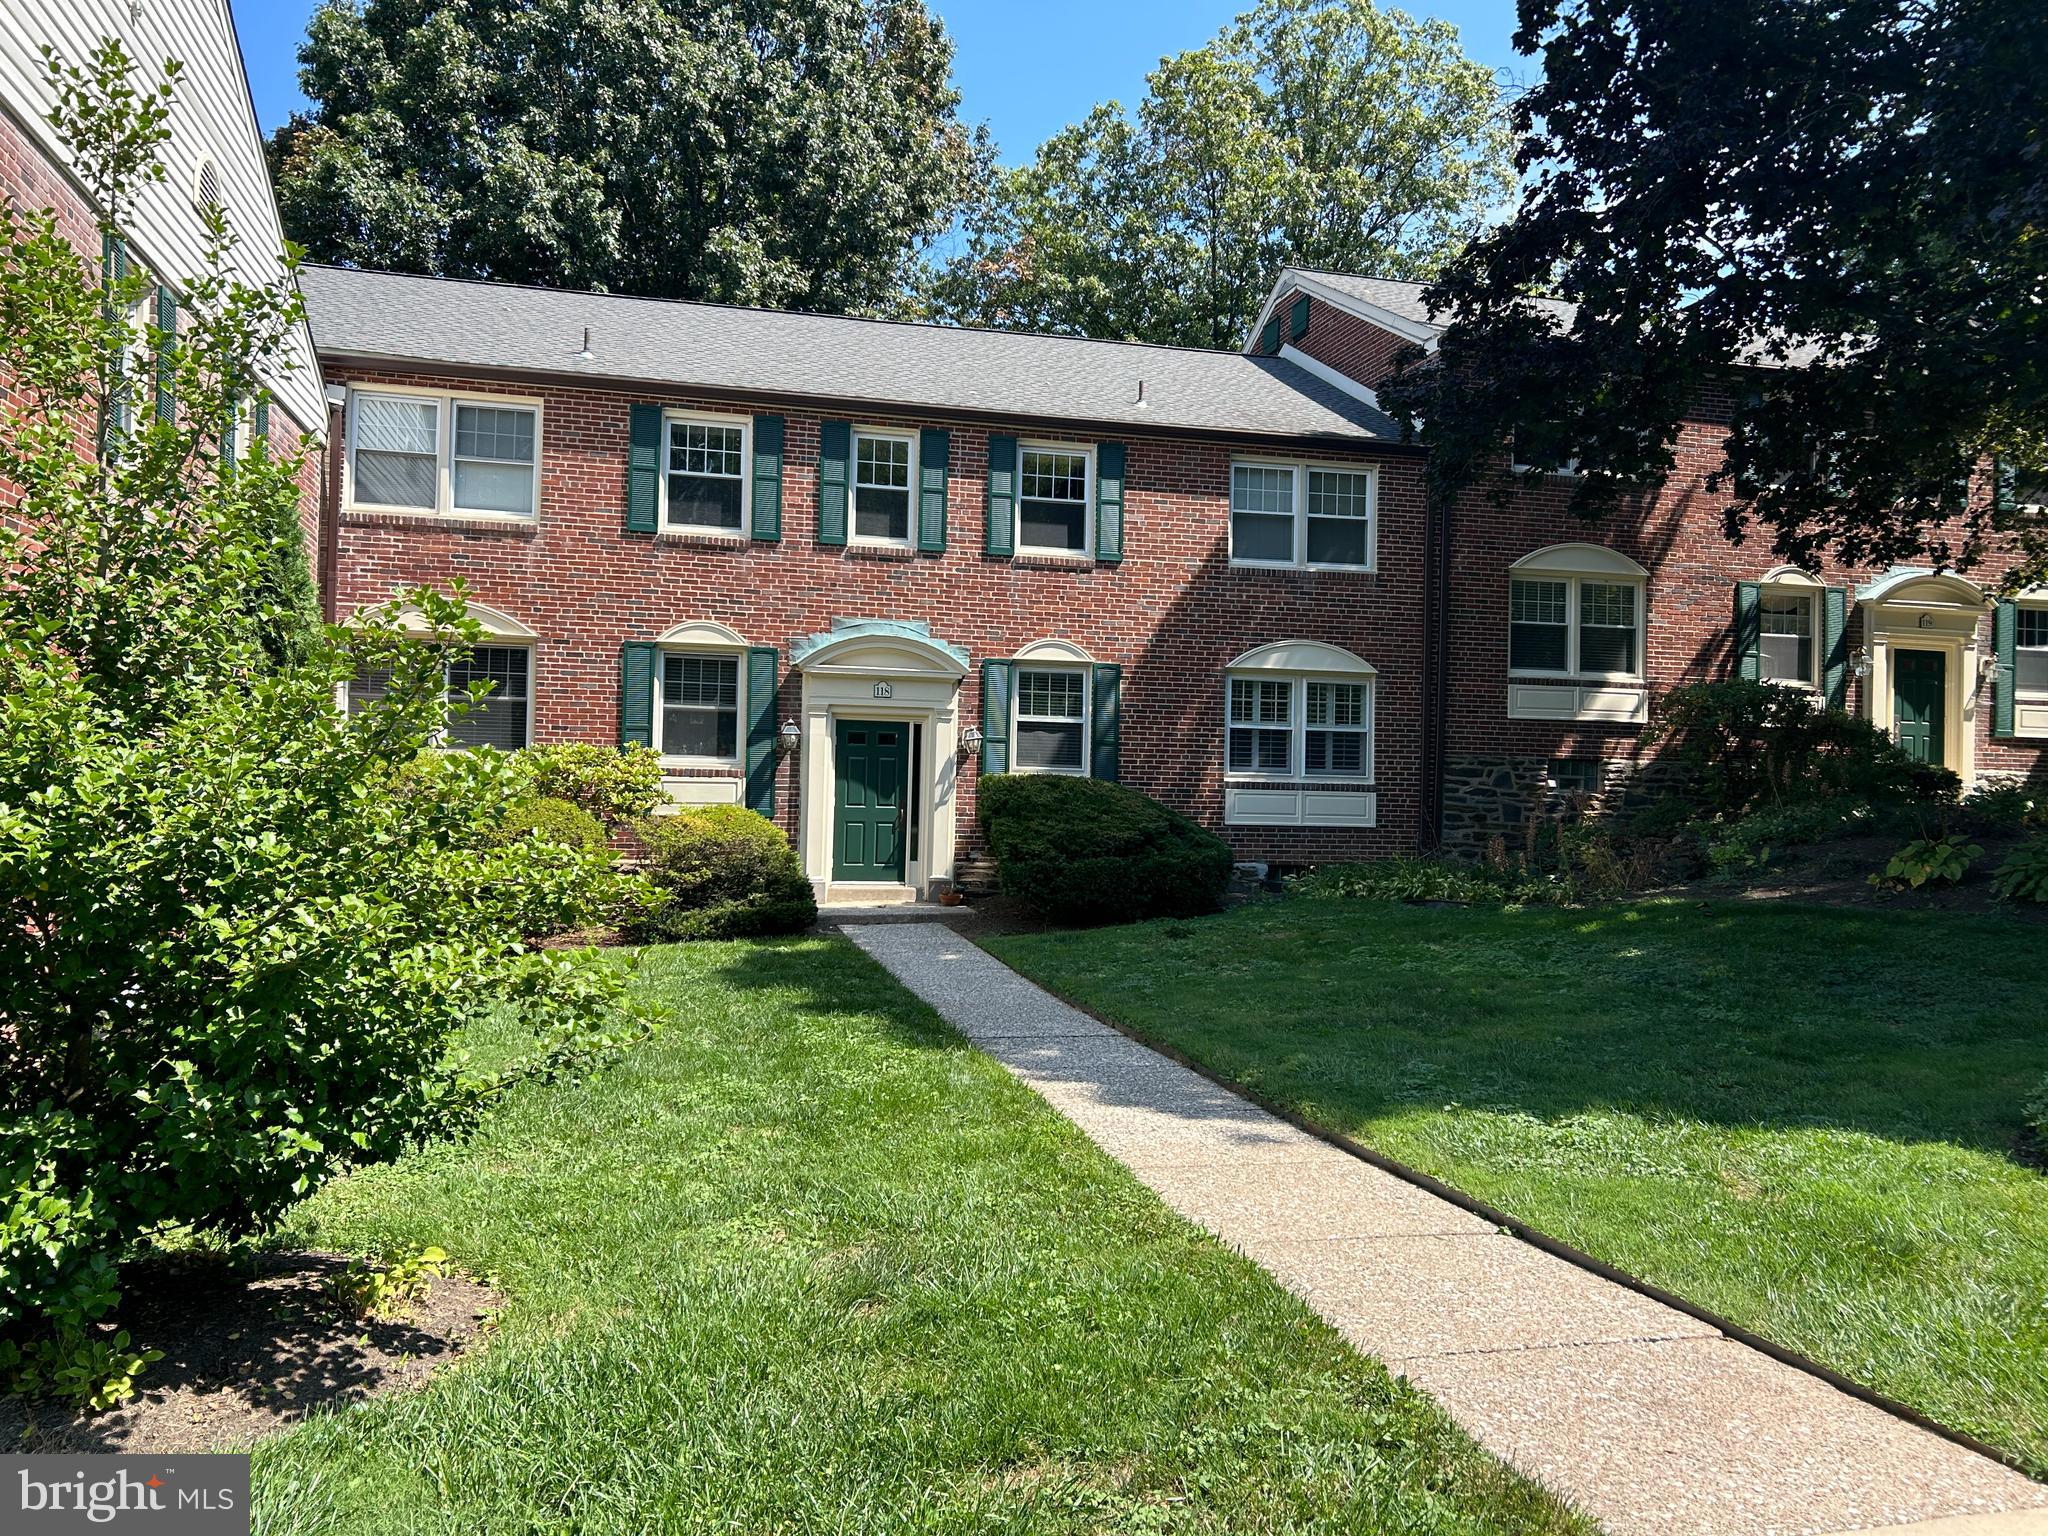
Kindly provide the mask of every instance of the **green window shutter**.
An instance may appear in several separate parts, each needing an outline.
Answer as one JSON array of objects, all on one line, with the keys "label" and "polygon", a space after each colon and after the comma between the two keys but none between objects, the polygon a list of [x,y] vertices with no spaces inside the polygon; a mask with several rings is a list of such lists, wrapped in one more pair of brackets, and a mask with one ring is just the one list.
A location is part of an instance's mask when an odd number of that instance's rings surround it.
[{"label": "green window shutter", "polygon": [[1280,347],[1280,317],[1276,314],[1267,321],[1261,332],[1259,350],[1268,355],[1276,354]]},{"label": "green window shutter", "polygon": [[777,728],[777,649],[770,647],[750,647],[747,657],[747,696],[751,713],[746,745],[747,807],[772,821],[775,810]]},{"label": "green window shutter", "polygon": [[620,649],[622,655],[619,740],[622,746],[638,745],[652,747],[656,646],[647,642],[625,642]]},{"label": "green window shutter", "polygon": [[1121,667],[1102,663],[1093,667],[1091,715],[1091,774],[1094,778],[1114,782],[1118,780],[1120,759],[1120,697]]},{"label": "green window shutter", "polygon": [[987,520],[985,551],[990,556],[1009,557],[1013,551],[1018,463],[1018,441],[1014,436],[991,434],[988,440],[988,475]]},{"label": "green window shutter", "polygon": [[1096,558],[1100,561],[1114,563],[1123,559],[1126,447],[1121,442],[1105,442],[1097,445],[1096,480]]},{"label": "green window shutter", "polygon": [[817,543],[842,547],[847,541],[851,423],[827,421],[820,425]]},{"label": "green window shutter", "polygon": [[260,398],[252,405],[251,418],[252,446],[258,457],[268,458],[270,423],[270,401],[266,398]]},{"label": "green window shutter", "polygon": [[662,454],[663,408],[658,404],[636,404],[630,407],[629,451],[624,528],[627,532],[652,534],[658,531],[659,493]]},{"label": "green window shutter", "polygon": [[[103,304],[104,315],[111,322],[118,318],[115,305],[115,287],[127,281],[129,274],[129,257],[125,240],[117,235],[103,232],[103,276],[106,294]],[[106,406],[107,431],[102,451],[110,451],[115,441],[125,436],[128,428],[128,406],[125,349],[117,361],[117,370]]]},{"label": "green window shutter", "polygon": [[1290,309],[1289,334],[1291,339],[1298,339],[1307,333],[1310,320],[1310,300],[1305,294],[1295,299]]},{"label": "green window shutter", "polygon": [[220,453],[221,459],[231,475],[239,457],[238,444],[238,423],[236,414],[230,414],[221,431]]},{"label": "green window shutter", "polygon": [[983,662],[982,719],[983,742],[981,750],[980,773],[985,775],[1009,772],[1011,709],[1014,664],[1011,660],[991,660]]},{"label": "green window shutter", "polygon": [[1992,474],[1994,489],[1994,509],[1999,512],[2011,512],[2017,510],[2018,503],[2016,467],[1996,457],[1993,461]]},{"label": "green window shutter", "polygon": [[782,415],[763,414],[753,418],[753,448],[751,536],[756,541],[779,541],[785,426]]},{"label": "green window shutter", "polygon": [[1996,603],[1993,619],[1993,647],[1995,662],[1993,694],[1992,736],[2009,738],[2015,735],[2015,676],[2018,608],[2014,600],[2002,599]]},{"label": "green window shutter", "polygon": [[1847,634],[1848,593],[1845,587],[1829,587],[1822,593],[1823,703],[1829,710],[1846,708],[1846,689],[1848,673]]},{"label": "green window shutter", "polygon": [[1734,645],[1737,663],[1737,676],[1747,680],[1759,680],[1761,673],[1761,588],[1758,582],[1739,582],[1735,584],[1734,613]]},{"label": "green window shutter", "polygon": [[167,288],[159,286],[156,295],[156,325],[164,339],[160,342],[155,361],[155,413],[158,421],[169,423],[175,419],[175,354],[178,307],[175,295]]},{"label": "green window shutter", "polygon": [[918,458],[920,484],[918,510],[917,548],[925,552],[943,552],[946,546],[947,505],[949,474],[950,435],[945,429],[924,429],[920,435]]}]

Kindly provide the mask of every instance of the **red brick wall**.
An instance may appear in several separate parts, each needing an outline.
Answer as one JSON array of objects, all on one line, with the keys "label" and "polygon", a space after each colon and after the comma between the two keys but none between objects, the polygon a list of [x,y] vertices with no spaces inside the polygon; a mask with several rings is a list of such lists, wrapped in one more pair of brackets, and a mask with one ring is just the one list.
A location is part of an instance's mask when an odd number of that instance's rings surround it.
[{"label": "red brick wall", "polygon": [[[542,494],[534,524],[501,526],[342,512],[338,569],[343,613],[415,584],[465,579],[474,598],[537,630],[535,739],[616,740],[620,643],[709,618],[785,653],[781,717],[797,714],[800,689],[785,663],[790,642],[846,617],[925,620],[935,637],[967,648],[975,668],[960,690],[961,727],[980,720],[980,660],[1013,655],[1032,640],[1063,637],[1123,669],[1121,777],[1225,834],[1243,858],[1287,862],[1384,855],[1414,848],[1419,820],[1421,481],[1414,455],[1381,453],[1379,569],[1375,574],[1229,570],[1227,563],[1229,445],[1129,434],[1124,561],[1118,566],[984,556],[987,429],[952,425],[947,550],[940,556],[816,544],[818,413],[787,409],[781,543],[729,543],[627,534],[622,529],[631,393],[588,388],[503,386],[499,392],[542,395]],[[1325,641],[1351,649],[1379,669],[1376,829],[1355,831],[1223,827],[1223,667],[1251,646],[1291,638]],[[975,764],[962,762],[957,817],[964,849],[974,847]],[[354,373],[337,360],[326,365],[329,380],[446,385],[428,374]],[[778,784],[778,819],[795,830],[795,765],[783,761]],[[664,404],[730,412],[732,405],[678,394]],[[926,424],[913,417],[862,419],[906,428]]]},{"label": "red brick wall", "polygon": [[1375,390],[1392,367],[1395,354],[1410,344],[1402,337],[1311,295],[1308,331],[1290,341],[1286,334],[1291,301],[1284,298],[1278,312],[1282,317],[1282,341]]}]

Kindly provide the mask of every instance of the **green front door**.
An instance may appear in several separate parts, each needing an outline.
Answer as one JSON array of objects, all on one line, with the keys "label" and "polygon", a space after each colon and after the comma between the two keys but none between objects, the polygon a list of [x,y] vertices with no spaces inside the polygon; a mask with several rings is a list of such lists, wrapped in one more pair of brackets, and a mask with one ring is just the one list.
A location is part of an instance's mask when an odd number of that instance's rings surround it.
[{"label": "green front door", "polygon": [[1899,746],[1917,761],[1938,765],[1944,764],[1945,676],[1946,654],[1934,651],[1894,648],[1892,664],[1894,693],[1893,712],[1893,734]]},{"label": "green front door", "polygon": [[906,723],[838,720],[834,725],[837,786],[834,826],[833,879],[844,881],[900,881],[904,880],[905,804],[910,733]]}]

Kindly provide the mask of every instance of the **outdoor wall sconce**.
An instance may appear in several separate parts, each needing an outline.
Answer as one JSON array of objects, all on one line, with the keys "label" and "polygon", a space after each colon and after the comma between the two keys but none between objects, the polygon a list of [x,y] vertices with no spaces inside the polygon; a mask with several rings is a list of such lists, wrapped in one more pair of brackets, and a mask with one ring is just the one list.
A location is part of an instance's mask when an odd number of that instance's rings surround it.
[{"label": "outdoor wall sconce", "polygon": [[984,738],[982,730],[978,726],[970,725],[962,731],[959,740],[959,751],[964,754],[978,754],[983,744]]},{"label": "outdoor wall sconce", "polygon": [[795,754],[800,743],[801,731],[797,722],[792,718],[784,721],[779,729],[778,740],[780,751],[786,756]]},{"label": "outdoor wall sconce", "polygon": [[1867,679],[1872,669],[1871,656],[1868,647],[1858,647],[1851,657],[1850,670],[1858,680]]}]

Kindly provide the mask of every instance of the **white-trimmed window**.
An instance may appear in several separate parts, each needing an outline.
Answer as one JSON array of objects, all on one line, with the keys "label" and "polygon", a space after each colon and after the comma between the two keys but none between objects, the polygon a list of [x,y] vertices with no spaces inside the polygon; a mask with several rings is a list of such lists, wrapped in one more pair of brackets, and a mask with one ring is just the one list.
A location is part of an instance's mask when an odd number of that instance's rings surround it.
[{"label": "white-trimmed window", "polygon": [[1290,777],[1294,774],[1297,682],[1294,678],[1254,677],[1233,677],[1229,679],[1227,726],[1226,767],[1231,774]]},{"label": "white-trimmed window", "polygon": [[1337,777],[1355,779],[1364,777],[1369,759],[1368,685],[1362,682],[1309,679],[1304,682],[1303,773],[1309,777]]},{"label": "white-trimmed window", "polygon": [[738,418],[671,416],[666,423],[666,449],[662,491],[662,526],[669,529],[738,533],[744,529],[749,496],[748,457],[750,423]]},{"label": "white-trimmed window", "polygon": [[1597,546],[1568,544],[1539,552],[1518,561],[1509,574],[1509,670],[1512,675],[1634,681],[1643,678],[1645,635],[1645,582],[1642,568],[1626,557]]},{"label": "white-trimmed window", "polygon": [[1019,664],[1016,670],[1014,687],[1013,766],[1016,772],[1088,773],[1088,724],[1089,678],[1083,670],[1039,667]]},{"label": "white-trimmed window", "polygon": [[1765,585],[1759,593],[1758,675],[1763,681],[1817,688],[1821,683],[1818,669],[1819,595],[1816,591]]},{"label": "white-trimmed window", "polygon": [[1372,684],[1370,679],[1236,675],[1229,678],[1226,727],[1226,773],[1235,777],[1371,780]]},{"label": "white-trimmed window", "polygon": [[1019,552],[1085,555],[1091,551],[1091,501],[1094,466],[1092,449],[1066,445],[1020,444],[1015,547]]},{"label": "white-trimmed window", "polygon": [[2019,693],[2038,699],[2048,699],[2048,607],[2021,605],[2015,611],[2014,685]]},{"label": "white-trimmed window", "polygon": [[689,651],[662,652],[657,747],[663,758],[692,763],[732,765],[740,760],[740,709],[743,684],[741,659],[737,654]]},{"label": "white-trimmed window", "polygon": [[856,542],[908,546],[911,540],[912,488],[915,482],[916,439],[908,434],[856,428],[853,435],[853,536]]},{"label": "white-trimmed window", "polygon": [[540,412],[539,403],[398,389],[357,389],[350,393],[348,435],[349,504],[354,509],[530,519],[538,508]]},{"label": "white-trimmed window", "polygon": [[1375,557],[1376,472],[1370,468],[1240,461],[1231,464],[1231,562],[1244,566],[1372,570]]},{"label": "white-trimmed window", "polygon": [[[462,703],[467,709],[449,716],[438,745],[449,748],[488,746],[511,752],[530,744],[533,697],[532,652],[531,646],[482,644],[468,650],[467,656],[451,661],[445,668],[447,696],[451,704]],[[347,713],[362,713],[386,695],[391,675],[389,669],[367,668],[357,673],[343,691]],[[489,684],[482,699],[471,699],[472,684]]]}]

